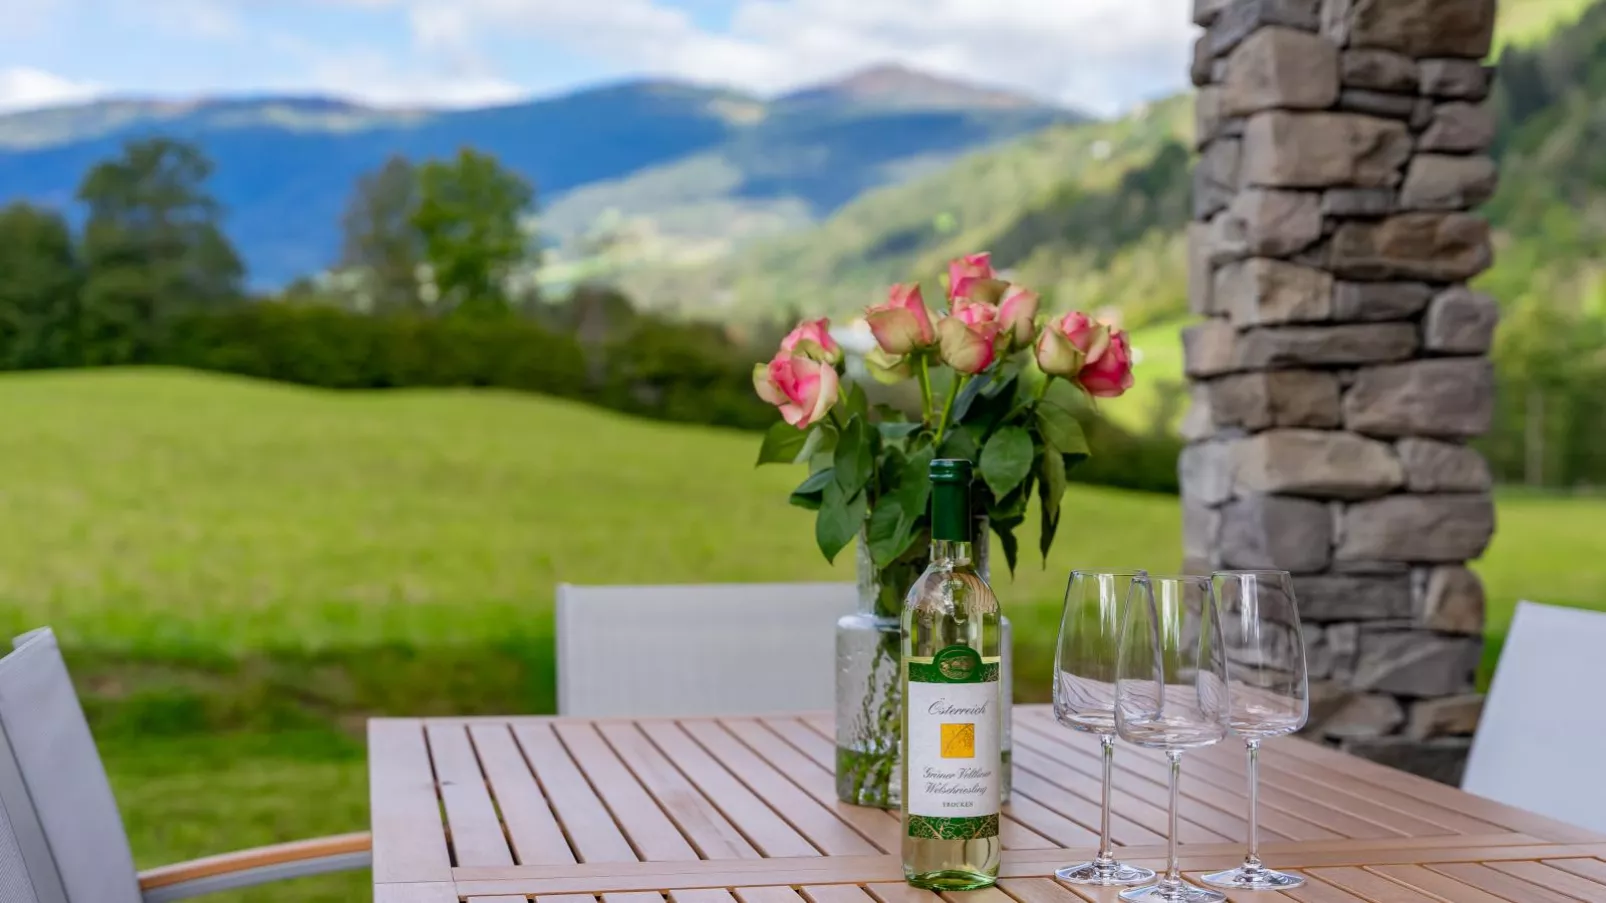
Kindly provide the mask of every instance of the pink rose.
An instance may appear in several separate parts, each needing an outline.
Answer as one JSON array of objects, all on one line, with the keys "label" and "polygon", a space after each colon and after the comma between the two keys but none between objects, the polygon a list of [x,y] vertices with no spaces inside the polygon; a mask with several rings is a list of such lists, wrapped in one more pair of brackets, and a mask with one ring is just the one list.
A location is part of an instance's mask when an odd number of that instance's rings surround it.
[{"label": "pink rose", "polygon": [[1049,375],[1074,378],[1090,360],[1102,353],[1109,340],[1109,328],[1095,322],[1081,312],[1073,312],[1048,323],[1037,343],[1036,356],[1040,368]]},{"label": "pink rose", "polygon": [[777,406],[784,420],[800,429],[806,429],[824,418],[839,398],[839,378],[833,366],[800,354],[787,354],[783,352],[767,364],[755,364],[753,376],[755,390],[764,401]]},{"label": "pink rose", "polygon": [[1000,327],[997,308],[990,305],[959,300],[955,305],[954,311],[938,323],[937,328],[941,359],[958,373],[973,375],[986,370],[996,358]]},{"label": "pink rose", "polygon": [[890,354],[878,346],[867,352],[863,359],[868,373],[878,382],[889,385],[896,384],[910,378],[914,375],[913,367],[908,356]]},{"label": "pink rose", "polygon": [[782,340],[780,347],[781,354],[786,355],[797,353],[805,355],[813,359],[835,365],[843,360],[843,351],[829,333],[829,319],[804,320]]},{"label": "pink rose", "polygon": [[1091,356],[1076,378],[1090,396],[1102,398],[1113,398],[1121,395],[1134,384],[1130,346],[1126,333],[1112,327],[1108,332],[1108,340],[1102,353],[1095,357]]},{"label": "pink rose", "polygon": [[880,348],[890,355],[903,355],[932,346],[936,340],[935,330],[917,284],[891,286],[888,303],[869,307],[866,312],[866,318]]},{"label": "pink rose", "polygon": [[964,256],[949,263],[949,301],[967,298],[978,283],[995,279],[990,260],[990,253],[979,253]]},{"label": "pink rose", "polygon": [[1011,285],[1004,294],[999,304],[999,319],[1004,330],[1011,335],[1015,347],[1024,348],[1030,345],[1036,332],[1036,317],[1040,300],[1037,294],[1023,287]]}]

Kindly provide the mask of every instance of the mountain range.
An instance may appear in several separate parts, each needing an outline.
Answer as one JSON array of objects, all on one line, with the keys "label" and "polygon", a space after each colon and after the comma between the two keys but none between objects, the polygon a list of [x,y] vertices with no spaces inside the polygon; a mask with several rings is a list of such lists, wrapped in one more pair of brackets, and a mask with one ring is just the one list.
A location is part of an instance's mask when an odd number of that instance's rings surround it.
[{"label": "mountain range", "polygon": [[86,171],[130,139],[159,133],[197,143],[215,164],[211,186],[226,211],[225,228],[245,259],[253,284],[271,287],[331,266],[339,247],[338,218],[357,179],[395,153],[415,160],[449,155],[464,145],[487,151],[536,184],[542,199],[541,230],[559,260],[586,256],[564,251],[602,228],[647,228],[657,245],[719,256],[731,250],[736,240],[792,229],[824,218],[868,190],[943,167],[967,152],[1082,117],[1075,112],[1015,94],[951,81],[896,67],[880,67],[770,100],[726,89],[663,81],[626,82],[525,103],[473,110],[383,109],[317,97],[228,98],[190,101],[114,100],[0,116],[0,201],[28,200],[72,211],[74,191]]}]

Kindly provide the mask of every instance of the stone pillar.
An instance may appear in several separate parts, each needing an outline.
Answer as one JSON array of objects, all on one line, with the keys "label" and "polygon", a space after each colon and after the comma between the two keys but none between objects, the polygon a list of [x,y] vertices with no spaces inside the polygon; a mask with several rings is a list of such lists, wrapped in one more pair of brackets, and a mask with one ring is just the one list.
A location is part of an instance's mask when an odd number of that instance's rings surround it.
[{"label": "stone pillar", "polygon": [[1497,314],[1494,301],[1465,287],[1492,262],[1488,225],[1467,211],[1489,198],[1495,186],[1487,57],[1495,18],[1495,0],[1195,0],[1194,21],[1204,27],[1194,54],[1198,162],[1189,239],[1189,306],[1205,320],[1184,333],[1186,370],[1193,387],[1181,471],[1187,560],[1195,568],[1275,568],[1293,571],[1308,633],[1313,693],[1312,732],[1361,755],[1448,780],[1457,779],[1481,704],[1473,684],[1482,649],[1483,591],[1465,562],[1482,554],[1495,526],[1489,469],[1467,442],[1490,426],[1495,376],[1488,355]]}]

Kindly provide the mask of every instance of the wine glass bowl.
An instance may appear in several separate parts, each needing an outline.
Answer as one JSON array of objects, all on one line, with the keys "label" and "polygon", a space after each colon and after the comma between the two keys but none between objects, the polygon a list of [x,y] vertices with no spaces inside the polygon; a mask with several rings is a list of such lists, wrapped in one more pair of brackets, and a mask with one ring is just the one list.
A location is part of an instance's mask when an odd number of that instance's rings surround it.
[{"label": "wine glass bowl", "polygon": [[1110,805],[1115,726],[1116,670],[1121,613],[1133,580],[1143,572],[1074,571],[1069,580],[1056,650],[1053,692],[1055,717],[1067,728],[1100,736],[1103,757],[1102,812],[1099,852],[1094,860],[1056,870],[1057,877],[1069,883],[1100,886],[1123,886],[1152,880],[1154,871],[1122,863],[1114,857],[1110,828]]},{"label": "wine glass bowl", "polygon": [[1121,900],[1163,903],[1222,903],[1226,895],[1189,884],[1181,877],[1177,849],[1177,835],[1181,761],[1184,752],[1219,743],[1227,734],[1231,709],[1226,658],[1213,586],[1210,578],[1189,576],[1167,577],[1140,575],[1133,579],[1122,619],[1117,657],[1115,721],[1120,738],[1133,744],[1166,752],[1170,767],[1170,794],[1167,869],[1155,884],[1122,891]]},{"label": "wine glass bowl", "polygon": [[1302,877],[1265,868],[1258,856],[1258,764],[1260,745],[1265,739],[1292,733],[1304,726],[1308,718],[1308,677],[1303,639],[1291,574],[1283,571],[1223,571],[1211,576],[1218,600],[1229,678],[1231,730],[1245,741],[1248,757],[1249,807],[1250,811],[1248,849],[1244,863],[1238,868],[1206,875],[1203,882],[1212,886],[1244,890],[1271,890],[1297,887],[1305,883]]}]

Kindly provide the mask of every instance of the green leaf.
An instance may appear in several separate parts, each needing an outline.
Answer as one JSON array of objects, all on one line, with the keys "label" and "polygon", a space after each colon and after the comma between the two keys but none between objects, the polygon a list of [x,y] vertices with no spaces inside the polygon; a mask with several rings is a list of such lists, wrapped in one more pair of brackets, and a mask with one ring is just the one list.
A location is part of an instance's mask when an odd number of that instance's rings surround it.
[{"label": "green leaf", "polygon": [[799,461],[809,461],[822,452],[828,454],[834,450],[838,436],[836,428],[828,421],[822,421],[816,425],[808,435],[808,439],[798,457]]},{"label": "green leaf", "polygon": [[817,510],[821,507],[824,490],[828,484],[832,483],[834,475],[832,469],[828,468],[813,474],[794,490],[789,499],[789,504],[810,510]]},{"label": "green leaf", "polygon": [[842,384],[841,397],[845,415],[849,418],[856,417],[867,420],[870,408],[868,398],[863,387],[856,382],[844,382]]},{"label": "green leaf", "polygon": [[873,473],[874,464],[872,443],[870,432],[864,419],[855,416],[843,430],[838,441],[834,456],[835,479],[846,496],[856,495],[863,490]]},{"label": "green leaf", "polygon": [[883,438],[894,441],[908,438],[923,429],[923,424],[914,422],[882,422],[876,425]]},{"label": "green leaf", "polygon": [[1061,501],[1067,485],[1063,458],[1051,450],[1042,457],[1039,468],[1040,478],[1038,485],[1041,518],[1040,549],[1046,569],[1048,555],[1056,535],[1061,515]]},{"label": "green leaf", "polygon": [[811,430],[801,430],[782,421],[771,426],[764,437],[755,467],[771,463],[788,464],[796,463],[813,433],[818,427]]},{"label": "green leaf", "polygon": [[886,403],[877,403],[872,406],[872,410],[877,414],[882,423],[902,423],[910,420],[905,411]]},{"label": "green leaf", "polygon": [[983,375],[978,375],[971,378],[959,392],[955,399],[951,412],[950,423],[958,423],[965,420],[973,403],[991,383],[990,379]]},{"label": "green leaf", "polygon": [[981,453],[979,467],[983,479],[996,496],[1003,497],[1022,483],[1031,471],[1034,454],[1034,447],[1030,434],[1023,428],[1016,426],[1008,426],[995,433],[987,442]]},{"label": "green leaf", "polygon": [[938,451],[938,455],[943,458],[968,460],[975,462],[979,456],[980,448],[975,436],[970,430],[963,428],[950,430],[949,435],[945,437],[941,447]]},{"label": "green leaf", "polygon": [[1004,553],[1006,564],[1012,576],[1015,572],[1018,559],[1018,540],[1014,533],[1015,529],[1024,522],[1024,518],[1007,519],[991,521],[991,526]]},{"label": "green leaf", "polygon": [[839,484],[834,480],[823,489],[822,502],[816,521],[816,538],[818,546],[828,562],[833,562],[837,554],[854,540],[864,523],[866,507],[866,497],[862,492],[850,497],[845,496]]},{"label": "green leaf", "polygon": [[912,532],[913,520],[894,499],[883,499],[871,513],[867,527],[867,538],[872,558],[877,567],[886,567],[906,552],[912,544],[915,537]]},{"label": "green leaf", "polygon": [[923,516],[927,513],[930,490],[929,470],[931,461],[935,458],[935,450],[928,445],[911,453],[905,462],[899,474],[898,485],[895,496],[902,511],[909,514],[911,522]]},{"label": "green leaf", "polygon": [[1053,402],[1045,401],[1037,407],[1036,416],[1038,429],[1046,443],[1063,454],[1078,455],[1085,458],[1090,452],[1082,426],[1075,416],[1069,411]]}]

